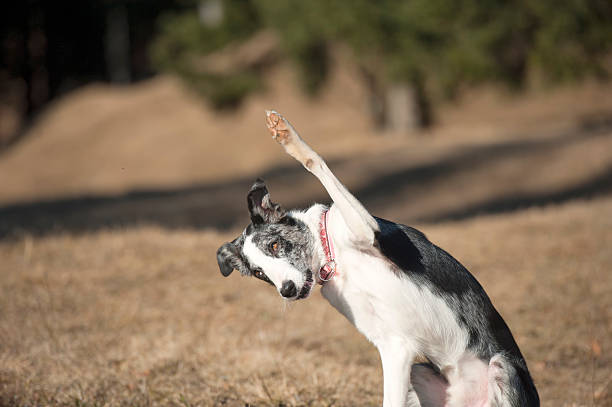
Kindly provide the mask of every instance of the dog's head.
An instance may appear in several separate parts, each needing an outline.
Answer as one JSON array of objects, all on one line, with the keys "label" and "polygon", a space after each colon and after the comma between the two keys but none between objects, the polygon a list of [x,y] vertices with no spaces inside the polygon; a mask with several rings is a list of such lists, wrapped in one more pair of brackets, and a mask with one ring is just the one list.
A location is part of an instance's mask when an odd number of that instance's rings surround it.
[{"label": "dog's head", "polygon": [[251,188],[247,196],[247,201],[251,222],[239,237],[221,246],[217,252],[217,260],[221,273],[227,278],[235,268],[243,275],[253,276],[274,285],[282,297],[291,300],[302,299],[308,297],[313,287],[314,279],[312,269],[314,246],[314,236],[304,222],[284,210],[279,204],[273,203],[263,180],[258,179]]}]

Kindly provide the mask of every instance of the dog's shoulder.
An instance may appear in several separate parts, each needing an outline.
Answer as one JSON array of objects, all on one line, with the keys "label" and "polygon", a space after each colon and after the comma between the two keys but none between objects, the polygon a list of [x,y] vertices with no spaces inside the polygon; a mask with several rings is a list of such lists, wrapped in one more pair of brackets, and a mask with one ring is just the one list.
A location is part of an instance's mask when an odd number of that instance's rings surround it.
[{"label": "dog's shoulder", "polygon": [[473,276],[451,255],[428,240],[424,233],[412,227],[396,223],[376,217],[380,230],[375,237],[375,246],[379,249],[380,253],[398,267],[401,272],[417,282],[428,285],[436,292],[459,295],[472,290],[478,291],[482,289]]}]

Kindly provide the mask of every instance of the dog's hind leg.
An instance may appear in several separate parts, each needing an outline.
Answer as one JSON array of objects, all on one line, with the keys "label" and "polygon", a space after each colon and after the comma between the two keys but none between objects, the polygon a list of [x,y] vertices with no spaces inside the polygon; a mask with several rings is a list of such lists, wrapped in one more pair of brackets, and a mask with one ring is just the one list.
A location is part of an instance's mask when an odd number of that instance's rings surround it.
[{"label": "dog's hind leg", "polygon": [[266,111],[266,124],[274,139],[283,146],[286,152],[297,160],[310,172],[318,178],[339,210],[347,226],[356,240],[370,244],[374,242],[375,232],[380,231],[376,221],[356,198],[341,184],[328,167],[323,159],[304,142],[293,127],[285,118],[275,111]]},{"label": "dog's hind leg", "polygon": [[539,397],[527,370],[520,367],[511,365],[502,354],[495,354],[489,362],[488,371],[488,402],[490,407],[539,407],[540,404]]}]

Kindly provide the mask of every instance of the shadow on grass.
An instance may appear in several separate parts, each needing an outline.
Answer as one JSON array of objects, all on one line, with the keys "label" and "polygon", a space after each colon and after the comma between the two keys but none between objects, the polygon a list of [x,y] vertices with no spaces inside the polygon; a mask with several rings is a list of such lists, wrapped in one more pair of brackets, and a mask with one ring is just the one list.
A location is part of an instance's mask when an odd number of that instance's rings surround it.
[{"label": "shadow on grass", "polygon": [[587,182],[572,186],[561,190],[543,193],[525,194],[514,194],[502,197],[491,199],[484,202],[464,207],[459,209],[447,211],[437,214],[420,217],[416,219],[418,222],[429,223],[435,223],[444,221],[464,219],[485,214],[493,214],[514,211],[530,207],[541,206],[581,198],[593,198],[599,196],[607,195],[612,193],[612,165]]},{"label": "shadow on grass", "polygon": [[[244,177],[221,183],[189,186],[182,188],[159,190],[139,190],[116,196],[87,196],[25,203],[0,207],[0,239],[29,234],[41,235],[58,232],[83,232],[106,228],[123,227],[141,224],[151,224],[169,228],[209,228],[226,229],[234,227],[242,227],[248,223],[245,195],[257,175],[273,185],[273,195],[278,197],[276,191],[284,191],[282,202],[285,207],[306,207],[315,201],[326,202],[330,199],[322,191],[308,197],[302,195],[295,185],[302,185],[310,176],[298,164],[277,167],[248,178]],[[411,200],[416,200],[430,191],[435,181],[458,173],[472,171],[487,171],[487,167],[501,159],[520,159],[525,155],[543,153],[596,137],[606,137],[612,127],[612,116],[588,122],[574,131],[552,138],[506,142],[463,149],[424,165],[393,168],[387,173],[377,173],[361,187],[350,189],[374,213],[379,212],[396,197],[409,193]],[[579,185],[571,185],[561,190],[531,194],[499,196],[475,204],[431,214],[408,214],[406,221],[436,222],[466,218],[477,215],[505,212],[527,207],[561,202],[572,199],[593,197],[612,193],[612,166]],[[330,163],[341,179],[343,171],[350,171],[349,160],[337,160]]]}]

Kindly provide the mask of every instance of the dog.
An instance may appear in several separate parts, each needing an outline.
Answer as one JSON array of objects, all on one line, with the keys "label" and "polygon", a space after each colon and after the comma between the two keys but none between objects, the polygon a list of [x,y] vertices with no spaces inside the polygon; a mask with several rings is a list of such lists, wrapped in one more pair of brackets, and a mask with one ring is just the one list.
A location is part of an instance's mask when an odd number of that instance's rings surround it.
[{"label": "dog", "polygon": [[282,297],[290,301],[308,298],[317,282],[321,287],[322,295],[378,348],[383,366],[383,406],[462,407],[539,407],[539,397],[525,361],[508,327],[477,280],[450,254],[430,242],[422,232],[410,227],[374,217],[362,205],[337,179],[320,156],[305,143],[287,120],[276,111],[266,111],[266,124],[274,139],[322,183],[333,202],[330,206],[316,204],[305,210],[286,210],[272,201],[265,183],[259,178],[248,192],[247,201],[251,222],[234,241],[223,244],[217,251],[218,265],[223,276],[227,277],[235,270],[273,285]]}]

